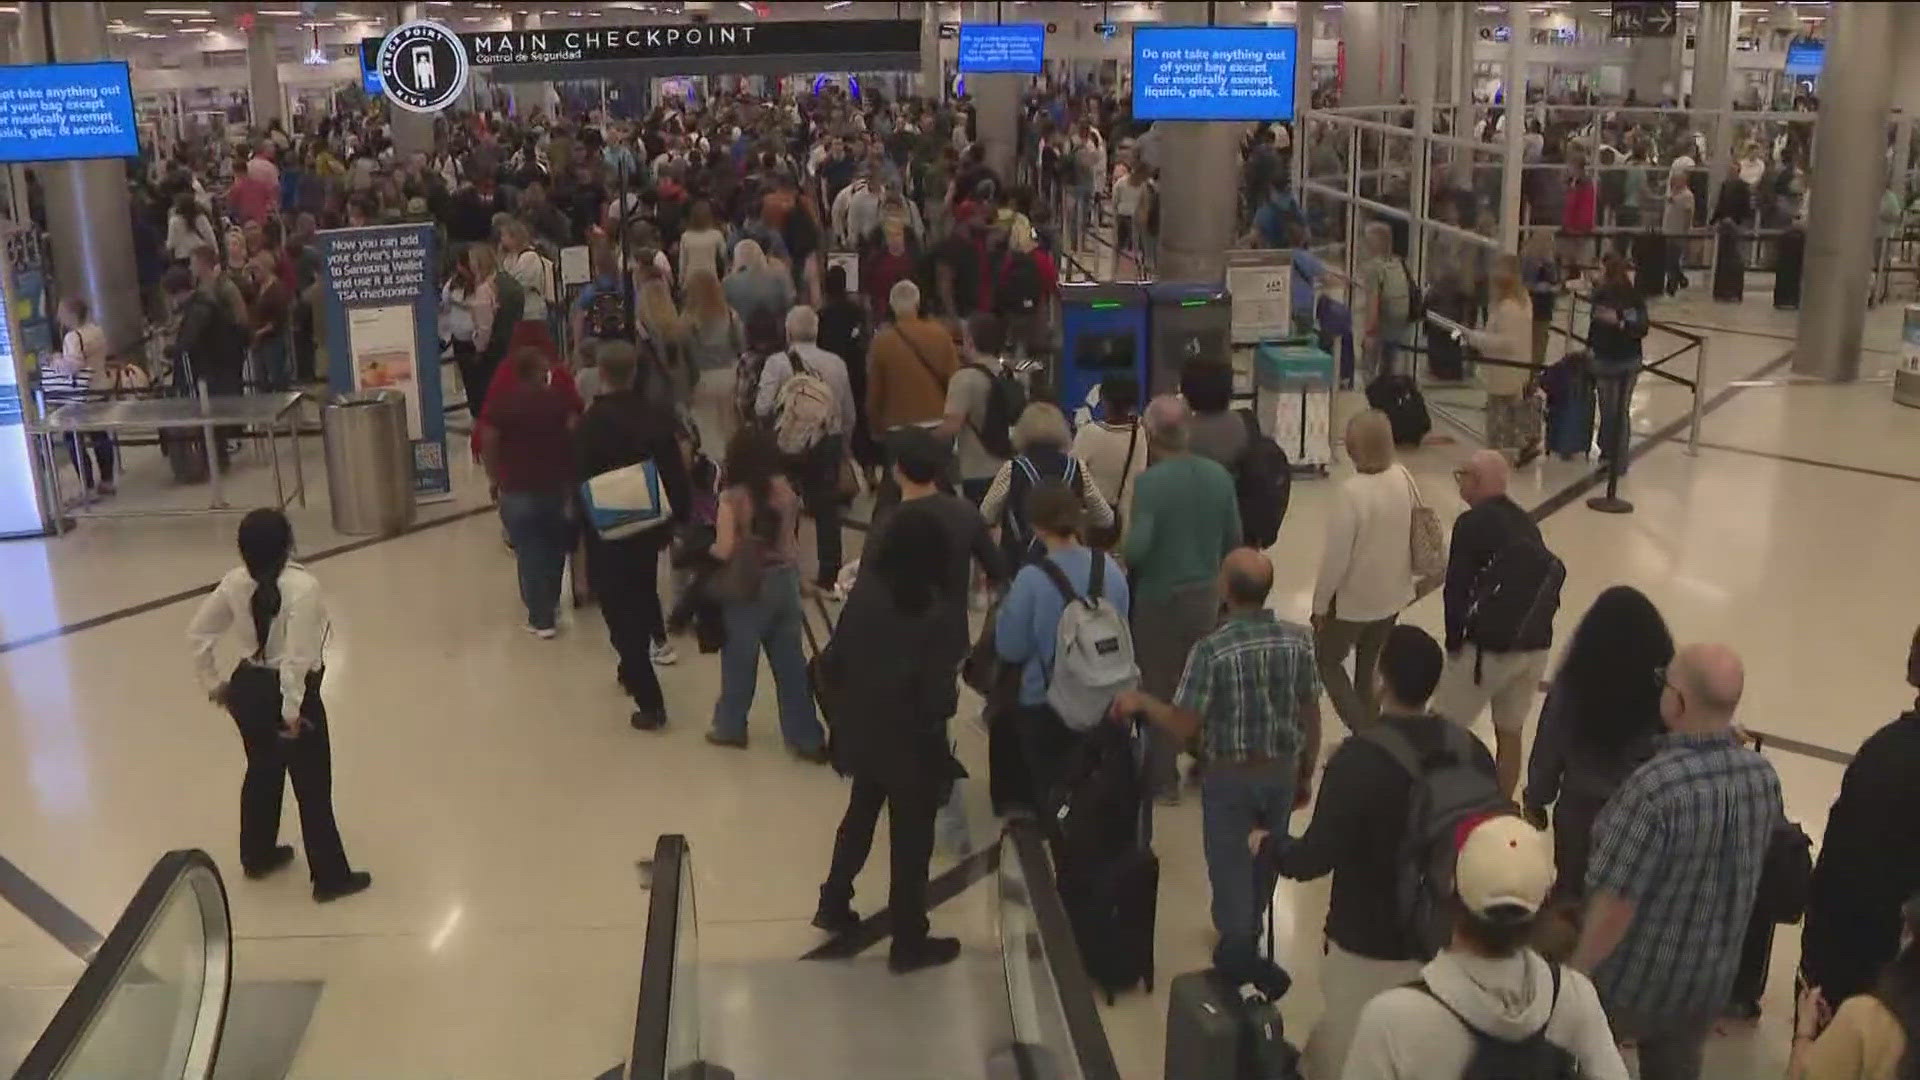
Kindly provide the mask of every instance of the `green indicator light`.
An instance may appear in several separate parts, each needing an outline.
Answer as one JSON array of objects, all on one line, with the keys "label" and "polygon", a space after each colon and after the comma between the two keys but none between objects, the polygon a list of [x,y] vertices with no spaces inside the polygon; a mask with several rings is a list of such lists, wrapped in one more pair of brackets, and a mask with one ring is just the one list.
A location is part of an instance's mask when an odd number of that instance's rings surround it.
[{"label": "green indicator light", "polygon": [[1095,301],[1090,304],[1091,309],[1096,310],[1113,310],[1122,307],[1121,303],[1117,301]]},{"label": "green indicator light", "polygon": [[1183,299],[1180,303],[1181,308],[1205,306],[1211,301],[1202,297],[1198,299]]}]

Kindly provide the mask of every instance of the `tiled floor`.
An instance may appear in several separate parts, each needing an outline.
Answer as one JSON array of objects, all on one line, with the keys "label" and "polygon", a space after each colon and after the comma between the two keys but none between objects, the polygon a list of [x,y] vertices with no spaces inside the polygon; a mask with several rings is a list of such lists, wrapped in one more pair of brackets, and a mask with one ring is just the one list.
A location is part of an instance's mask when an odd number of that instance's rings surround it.
[{"label": "tiled floor", "polygon": [[[422,509],[445,525],[358,547],[329,529],[315,440],[307,440],[313,500],[294,516],[301,546],[325,585],[336,625],[326,689],[334,727],[337,803],[352,858],[377,876],[372,892],[326,908],[311,904],[298,875],[249,884],[236,873],[233,824],[241,753],[229,722],[194,687],[182,635],[194,596],[233,563],[231,516],[84,523],[63,539],[0,544],[0,853],[99,930],[108,928],[155,857],[169,848],[205,847],[229,870],[240,979],[324,981],[293,1077],[591,1078],[622,1060],[630,1039],[647,900],[636,866],[661,832],[684,832],[694,848],[702,954],[737,977],[714,980],[710,1026],[771,1007],[753,988],[828,994],[858,974],[792,965],[820,936],[806,926],[846,789],[832,773],[796,762],[781,751],[764,684],[747,753],[712,748],[700,738],[717,686],[717,663],[688,647],[662,675],[674,724],[657,735],[630,731],[597,614],[583,613],[551,643],[521,632],[511,562],[492,514],[475,513],[476,475],[461,462],[455,501]],[[1654,595],[1681,639],[1729,641],[1748,659],[1747,725],[1800,742],[1846,752],[1911,699],[1900,679],[1920,576],[1911,541],[1920,527],[1920,413],[1891,404],[1885,383],[1739,385],[1790,347],[1791,315],[1682,300],[1656,313],[1712,329],[1708,397],[1734,387],[1706,417],[1697,457],[1673,440],[1646,447],[1624,483],[1638,511],[1620,518],[1591,512],[1577,499],[1545,520],[1546,536],[1570,567],[1562,631],[1606,585],[1630,581]],[[1196,803],[1162,811],[1158,970],[1169,975],[1203,965],[1211,945]],[[1715,1046],[1715,1080],[1772,1076],[1785,1056],[1786,995],[1798,945],[1792,929],[1780,933],[1766,1019]],[[1302,481],[1277,548],[1276,609],[1304,618],[1324,520],[1326,484]],[[26,919],[0,905],[0,986],[36,987],[71,978],[79,965]],[[1166,1004],[1161,992],[1126,995],[1103,1015],[1126,1078],[1159,1076]],[[1282,1011],[1300,1037],[1320,1007],[1314,958],[1326,889],[1292,889],[1296,988]],[[1840,767],[1800,753],[1772,751],[1792,812],[1817,837]],[[998,960],[978,907],[990,880],[935,913],[935,924],[962,935],[974,961]],[[1452,507],[1448,471],[1470,445],[1464,437],[1408,455],[1432,502]],[[1690,412],[1685,390],[1642,383],[1634,423],[1643,436]],[[1531,506],[1581,480],[1583,467],[1550,460],[1518,477],[1516,496]],[[969,703],[956,727],[977,819],[984,799],[985,752]],[[835,1013],[837,1023],[888,1024],[883,981],[870,1009]],[[127,502],[160,479],[158,460],[136,456]],[[858,884],[863,911],[885,897],[883,857]],[[1868,344],[1893,349],[1896,310],[1873,313]],[[237,484],[262,499],[264,470],[252,464]],[[1438,602],[1427,601],[1408,618],[1436,627]],[[743,1045],[733,1029],[710,1044]],[[768,980],[740,975],[770,964]]]}]

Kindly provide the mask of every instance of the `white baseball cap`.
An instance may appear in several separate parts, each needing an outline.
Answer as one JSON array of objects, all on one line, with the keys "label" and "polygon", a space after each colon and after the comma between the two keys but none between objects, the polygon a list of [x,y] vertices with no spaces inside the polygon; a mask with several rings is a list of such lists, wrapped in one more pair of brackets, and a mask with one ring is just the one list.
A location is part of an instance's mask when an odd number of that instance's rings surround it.
[{"label": "white baseball cap", "polygon": [[1512,917],[1517,912],[1529,918],[1538,912],[1548,897],[1556,878],[1552,847],[1547,835],[1520,817],[1510,814],[1500,814],[1488,817],[1471,827],[1460,844],[1456,865],[1455,888],[1468,912],[1484,918]]}]

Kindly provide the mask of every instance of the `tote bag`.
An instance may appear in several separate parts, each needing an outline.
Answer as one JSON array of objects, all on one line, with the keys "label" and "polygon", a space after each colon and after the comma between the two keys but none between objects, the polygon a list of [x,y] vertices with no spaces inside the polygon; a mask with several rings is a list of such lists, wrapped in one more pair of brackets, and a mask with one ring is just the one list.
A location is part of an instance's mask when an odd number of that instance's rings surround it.
[{"label": "tote bag", "polygon": [[648,460],[600,473],[581,484],[581,498],[587,521],[604,541],[625,539],[655,528],[671,520],[672,510],[666,491],[662,488],[656,464]]}]

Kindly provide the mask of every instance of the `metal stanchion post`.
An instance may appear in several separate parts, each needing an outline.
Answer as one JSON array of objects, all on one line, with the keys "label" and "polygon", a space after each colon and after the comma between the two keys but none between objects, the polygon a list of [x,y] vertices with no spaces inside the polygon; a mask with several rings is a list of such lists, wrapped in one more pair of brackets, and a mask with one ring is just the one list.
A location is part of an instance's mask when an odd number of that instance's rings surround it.
[{"label": "metal stanchion post", "polygon": [[1607,488],[1605,494],[1588,499],[1587,504],[1590,509],[1609,514],[1624,514],[1634,512],[1633,504],[1618,495],[1619,481],[1630,442],[1630,396],[1627,392],[1627,372],[1616,376],[1607,376],[1616,382],[1618,389],[1616,395],[1618,400],[1613,445],[1605,448],[1607,456]]},{"label": "metal stanchion post", "polygon": [[1699,441],[1704,411],[1703,402],[1708,366],[1708,340],[1704,338],[1697,345],[1697,354],[1687,451],[1690,456],[1698,456]]}]

